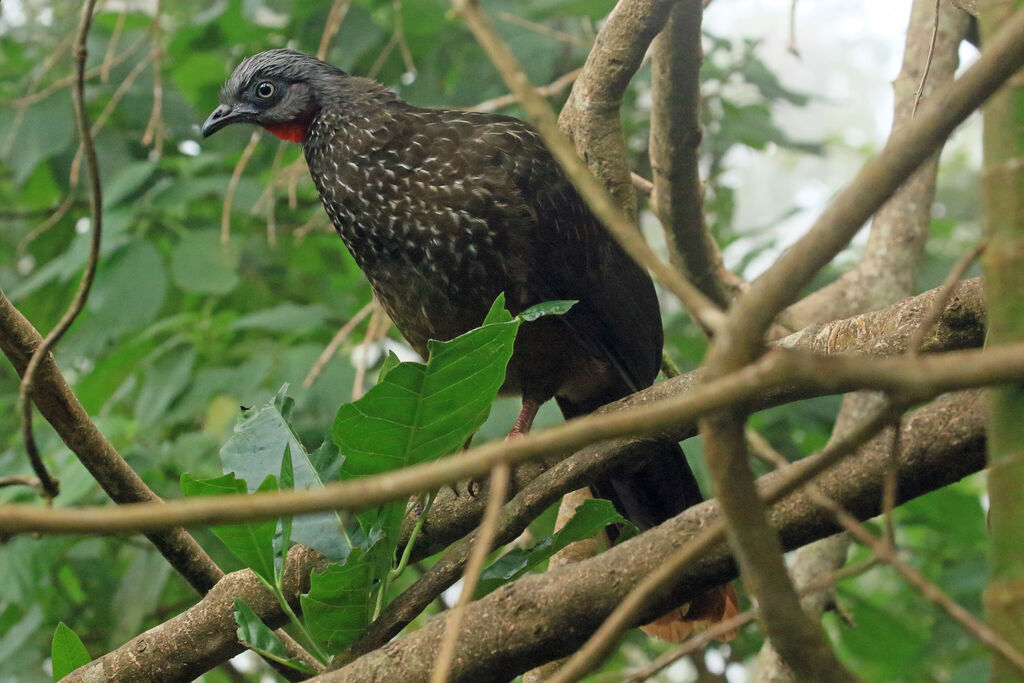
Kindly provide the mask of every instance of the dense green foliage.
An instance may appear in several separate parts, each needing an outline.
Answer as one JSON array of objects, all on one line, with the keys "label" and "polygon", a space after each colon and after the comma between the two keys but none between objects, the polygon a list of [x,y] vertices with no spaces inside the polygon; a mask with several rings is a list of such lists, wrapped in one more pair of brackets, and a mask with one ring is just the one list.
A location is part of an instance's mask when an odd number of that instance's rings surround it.
[{"label": "dense green foliage", "polygon": [[[230,489],[288,484],[311,486],[344,470],[334,440],[350,459],[364,449],[344,437],[356,371],[352,351],[365,335],[365,320],[310,389],[301,382],[336,329],[370,301],[370,289],[328,224],[305,171],[287,174],[300,150],[264,134],[233,189],[228,242],[221,245],[222,209],[249,131],[234,127],[199,145],[198,125],[216,104],[219,86],[241,56],[279,45],[316,51],[330,3],[292,0],[185,0],[164,3],[157,32],[150,14],[101,10],[89,39],[88,104],[96,135],[105,196],[102,262],[87,308],[55,352],[60,366],[100,428],[158,495],[179,498],[183,475],[193,489],[227,469],[246,481],[219,480]],[[0,52],[0,287],[42,332],[51,328],[66,307],[85,263],[89,228],[86,183],[72,176],[77,149],[68,85],[70,41],[78,15],[66,3],[23,0],[24,24],[5,27]],[[0,681],[43,681],[52,641],[54,670],[66,671],[83,660],[71,627],[94,658],[193,604],[196,595],[142,538],[19,537],[0,547]],[[494,69],[442,0],[357,0],[349,8],[327,59],[353,73],[373,75],[418,105],[465,107],[506,93]],[[979,681],[987,666],[982,647],[884,569],[841,584],[839,614],[828,617],[841,656],[867,681]],[[736,189],[723,181],[731,148],[788,149],[818,154],[829,146],[789,139],[772,121],[777,104],[802,106],[808,95],[787,91],[757,57],[757,45],[707,37],[704,147],[709,221],[724,246],[739,237],[732,221]],[[984,520],[976,483],[970,481],[907,505],[898,514],[900,542],[930,577],[976,614],[985,577]],[[596,24],[613,4],[610,0],[496,0],[485,5],[528,21],[499,20],[498,26],[536,84],[549,82],[583,63]],[[259,565],[271,585],[280,574],[281,536],[313,544],[340,560],[351,542],[332,535],[338,521],[329,515],[294,522],[201,531],[196,536],[224,569]],[[838,401],[829,398],[758,414],[754,425],[791,458],[809,454],[827,440]],[[37,421],[44,456],[62,485],[58,506],[103,504],[107,498],[49,428]],[[0,476],[28,472],[16,414],[17,377],[5,362],[0,365]],[[321,600],[365,620],[373,605],[339,598],[338,586],[371,585],[381,572],[358,562],[318,575],[304,607]],[[948,192],[946,220],[936,220],[932,256],[924,268],[924,287],[940,280],[958,242],[954,219],[974,215],[974,198]],[[647,175],[649,73],[638,75],[622,113],[638,172]],[[673,306],[665,319],[668,351],[686,368],[697,365],[706,346],[701,333]],[[525,570],[541,570],[564,536],[532,553],[518,552],[488,570],[481,592]],[[452,451],[486,418],[493,393],[482,392],[434,454],[405,454],[411,462]],[[607,670],[646,660],[666,647],[633,633]],[[500,437],[514,420],[517,404],[499,400],[476,440]],[[313,636],[334,646],[355,636],[308,608]],[[732,662],[743,662],[758,649],[762,637],[750,629],[720,653]],[[238,605],[245,641],[269,651],[275,646]],[[399,336],[365,350],[373,381]],[[427,382],[422,365],[389,365],[388,380]],[[394,554],[364,546],[352,552],[364,562],[367,551],[389,570]],[[160,68],[160,108],[154,115],[154,71],[148,59],[156,53]],[[0,489],[0,502],[34,500],[25,489]],[[377,526],[393,529],[401,509],[392,505]],[[550,535],[551,514],[534,525],[537,539]],[[594,508],[588,529],[605,523],[608,511]],[[775,236],[758,240],[746,259],[771,246]],[[160,143],[144,134],[155,115]],[[394,581],[392,594],[410,582],[408,571]],[[700,470],[698,442],[687,451]],[[557,419],[548,407],[537,426]],[[220,671],[205,680],[229,680]],[[782,201],[778,216],[793,208]]]}]

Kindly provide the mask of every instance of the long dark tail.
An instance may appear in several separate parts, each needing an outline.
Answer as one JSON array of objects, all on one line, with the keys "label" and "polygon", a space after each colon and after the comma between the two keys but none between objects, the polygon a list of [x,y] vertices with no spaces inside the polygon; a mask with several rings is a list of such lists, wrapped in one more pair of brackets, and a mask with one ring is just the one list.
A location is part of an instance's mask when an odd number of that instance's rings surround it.
[{"label": "long dark tail", "polygon": [[[686,509],[703,501],[697,482],[680,446],[674,443],[652,445],[658,452],[639,466],[625,465],[594,483],[591,488],[596,496],[611,500],[620,514],[643,530],[656,526]],[[557,402],[566,419],[588,414],[600,406],[578,405],[558,396]]]},{"label": "long dark tail", "polygon": [[[688,464],[681,447],[677,443],[651,444],[658,450],[656,454],[639,465],[624,465],[594,483],[591,489],[595,496],[611,500],[620,514],[643,530],[656,526],[686,509],[703,501],[694,473]],[[642,627],[647,634],[665,640],[679,642],[688,637],[693,631],[727,619],[739,613],[737,596],[731,583],[698,595],[691,603],[670,611],[655,621]],[[603,402],[580,406],[561,397],[555,398],[566,419],[582,416],[619,397],[615,396]],[[735,636],[736,630],[721,636],[721,640],[730,640]],[[608,529],[613,544],[617,535],[615,530]]]}]

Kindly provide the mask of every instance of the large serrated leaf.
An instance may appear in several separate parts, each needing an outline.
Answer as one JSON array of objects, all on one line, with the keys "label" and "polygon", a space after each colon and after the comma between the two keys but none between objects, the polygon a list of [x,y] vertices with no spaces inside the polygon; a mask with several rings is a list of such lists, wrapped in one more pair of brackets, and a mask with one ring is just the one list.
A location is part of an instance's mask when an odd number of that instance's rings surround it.
[{"label": "large serrated leaf", "polygon": [[[326,481],[337,479],[341,459],[335,447],[329,442],[313,453],[308,453],[290,426],[287,416],[291,408],[291,401],[285,396],[286,384],[274,399],[258,409],[250,410],[238,424],[233,435],[221,449],[220,456],[225,471],[233,473],[247,482],[250,491],[269,474],[280,472],[285,451],[290,453],[293,467],[294,487],[298,490],[321,488]],[[343,562],[348,555],[349,545],[341,518],[334,511],[295,517],[290,540],[315,549],[334,561]]]},{"label": "large serrated leaf", "polygon": [[[503,382],[520,322],[505,311],[503,294],[495,301],[482,326],[446,342],[430,341],[428,363],[403,362],[390,369],[364,397],[339,409],[333,425],[334,440],[345,456],[342,479],[377,474],[432,460],[458,451],[486,419],[498,390]],[[403,501],[358,516],[365,530],[375,526],[383,530],[387,550],[381,552],[380,560],[389,564],[397,544],[397,533],[405,508]]]},{"label": "large serrated leaf", "polygon": [[300,603],[307,628],[312,636],[325,645],[328,651],[337,652],[342,650],[362,633],[370,622],[374,604],[374,585],[378,574],[376,558],[372,557],[380,546],[367,552],[354,547],[345,565],[331,564],[323,573],[312,572],[309,593],[300,596]]}]

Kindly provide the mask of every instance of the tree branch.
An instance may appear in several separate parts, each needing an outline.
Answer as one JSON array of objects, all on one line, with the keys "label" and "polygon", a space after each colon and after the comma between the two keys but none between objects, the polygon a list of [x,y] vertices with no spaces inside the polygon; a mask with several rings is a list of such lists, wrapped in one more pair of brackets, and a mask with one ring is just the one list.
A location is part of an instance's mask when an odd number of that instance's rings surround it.
[{"label": "tree branch", "polygon": [[702,5],[700,0],[684,0],[673,5],[664,29],[653,42],[651,67],[652,95],[651,129],[649,150],[654,186],[650,204],[661,223],[667,239],[671,264],[680,270],[709,298],[724,310],[738,291],[734,275],[729,283],[720,250],[705,223],[698,151],[702,136],[699,118],[700,104],[700,68],[703,57],[701,38]]},{"label": "tree branch", "polygon": [[[272,628],[279,628],[288,621],[275,597],[251,570],[240,570],[227,575],[208,592],[199,603],[169,620],[137,636],[118,648],[80,668],[62,680],[66,683],[84,683],[95,681],[189,681],[246,649],[237,640],[233,605],[235,597],[244,600],[262,621]],[[284,579],[284,594],[297,606],[299,593],[308,592],[311,571],[325,567],[326,561],[320,554],[301,546],[296,546],[288,554]]]},{"label": "tree branch", "polygon": [[[573,651],[640,579],[662,563],[675,548],[687,545],[717,518],[716,506],[712,501],[688,510],[668,522],[598,556],[551,572],[521,579],[468,606],[465,629],[474,635],[460,643],[466,656],[458,661],[452,680],[469,681],[505,680],[523,670]],[[984,466],[983,417],[976,392],[944,398],[911,414],[904,428],[899,474],[901,500],[907,500],[952,482]],[[317,681],[417,679],[426,675],[443,630],[443,620],[435,619],[421,629],[359,659],[343,669],[312,679]],[[888,439],[873,440],[856,458],[845,462],[818,480],[822,490],[862,520],[877,513],[888,450]],[[772,518],[786,548],[794,548],[837,531],[834,516],[813,504],[804,493],[794,493],[773,508]],[[667,604],[680,604],[707,589],[735,577],[735,567],[721,543],[681,574],[668,594],[636,618],[636,625],[657,616]],[[763,478],[761,489],[769,488],[779,477],[773,474]]]},{"label": "tree branch", "polygon": [[585,159],[592,173],[603,181],[618,205],[630,216],[635,218],[637,211],[636,197],[633,189],[627,150],[619,116],[619,112],[626,89],[640,66],[651,43],[664,26],[674,2],[670,0],[620,0],[608,17],[598,34],[582,70],[559,117],[559,124],[575,145],[576,152]]},{"label": "tree branch", "polygon": [[[591,559],[517,581],[468,606],[460,649],[468,655],[457,659],[452,679],[466,681],[506,680],[514,674],[573,651],[618,603],[624,593],[679,547],[690,544],[718,519],[714,500],[688,510],[664,524]],[[243,597],[268,625],[283,624],[284,616],[272,597],[250,570],[231,573],[197,606],[138,637],[73,674],[78,682],[97,674],[134,680],[188,680],[238,652],[231,606],[233,596]],[[946,396],[906,416],[901,441],[899,490],[902,502],[952,483],[984,466],[983,405],[976,391]],[[412,635],[398,639],[320,680],[388,681],[403,678],[427,680],[445,622],[437,618]],[[882,437],[864,446],[855,458],[846,460],[817,481],[825,492],[862,520],[877,514],[889,449],[889,439]],[[771,513],[786,548],[795,548],[838,531],[833,514],[814,505],[804,493],[795,493],[776,503]],[[637,616],[636,624],[657,616],[666,604],[682,604],[712,586],[733,579],[736,571],[725,546],[721,542],[678,576],[674,587],[657,606]],[[289,555],[289,600],[308,587],[298,582],[323,558],[305,548],[294,548]],[[784,477],[774,473],[761,478],[759,490],[777,490]],[[795,466],[814,465],[812,458]]]},{"label": "tree branch", "polygon": [[[131,468],[94,424],[58,369],[49,353],[40,363],[34,384],[33,399],[37,407],[71,451],[75,454],[112,500],[120,504],[153,502],[160,503],[160,499]],[[181,528],[169,528],[146,534],[148,538],[175,569],[201,594],[206,594],[224,574],[189,533]],[[40,334],[0,291],[0,348],[19,374],[23,373],[34,351],[41,342]]]}]

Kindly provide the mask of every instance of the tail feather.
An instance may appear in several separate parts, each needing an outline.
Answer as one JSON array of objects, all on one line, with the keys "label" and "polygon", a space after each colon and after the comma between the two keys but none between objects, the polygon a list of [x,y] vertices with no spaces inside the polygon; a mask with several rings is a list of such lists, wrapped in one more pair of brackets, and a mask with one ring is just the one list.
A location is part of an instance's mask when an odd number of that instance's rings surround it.
[{"label": "tail feather", "polygon": [[[595,481],[591,488],[595,496],[610,500],[622,515],[643,530],[660,524],[686,509],[703,501],[699,486],[680,446],[674,443],[652,444],[659,451],[638,467],[626,465]],[[642,627],[645,633],[663,640],[678,642],[689,636],[692,632],[705,630],[709,626],[735,616],[739,611],[735,590],[730,583],[705,592],[686,605],[672,610],[653,622]],[[593,407],[574,404],[561,397],[557,397],[558,404],[567,419],[589,413]],[[718,638],[729,641],[736,635],[734,630]],[[615,529],[609,529],[611,540],[615,541]]]}]

